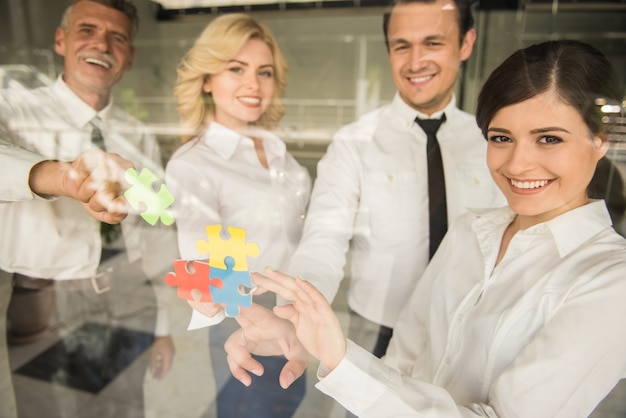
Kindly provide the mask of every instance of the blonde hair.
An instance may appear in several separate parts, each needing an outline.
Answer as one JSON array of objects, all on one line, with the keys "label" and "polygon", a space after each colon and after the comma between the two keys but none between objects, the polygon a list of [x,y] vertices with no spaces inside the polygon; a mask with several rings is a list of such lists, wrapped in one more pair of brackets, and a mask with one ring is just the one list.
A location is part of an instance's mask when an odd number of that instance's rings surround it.
[{"label": "blonde hair", "polygon": [[223,15],[216,18],[207,26],[181,61],[177,68],[178,79],[174,88],[174,94],[178,103],[178,112],[185,127],[191,129],[196,135],[186,135],[182,137],[182,143],[186,142],[196,136],[203,128],[207,120],[215,117],[215,105],[209,93],[203,92],[203,83],[208,75],[217,74],[225,70],[227,63],[232,60],[249,39],[261,40],[267,44],[272,54],[274,63],[274,79],[275,83],[274,96],[269,107],[255,124],[265,129],[271,129],[275,128],[285,112],[281,99],[286,85],[287,64],[271,31],[265,25],[245,14],[237,13]]}]

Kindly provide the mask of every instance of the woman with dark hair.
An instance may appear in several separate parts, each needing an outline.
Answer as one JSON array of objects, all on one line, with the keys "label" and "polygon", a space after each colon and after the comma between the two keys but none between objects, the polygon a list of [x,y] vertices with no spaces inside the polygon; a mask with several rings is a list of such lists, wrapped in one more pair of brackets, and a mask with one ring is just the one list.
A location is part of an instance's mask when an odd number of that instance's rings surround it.
[{"label": "woman with dark hair", "polygon": [[[359,416],[514,417],[587,417],[626,373],[626,329],[622,324],[626,313],[626,240],[614,231],[604,200],[590,200],[587,189],[598,163],[608,148],[606,129],[597,105],[619,98],[612,67],[600,52],[585,44],[572,41],[552,41],[517,51],[492,73],[481,91],[477,111],[478,123],[488,141],[487,166],[509,204],[505,208],[470,212],[452,225],[399,319],[386,357],[380,360],[344,338],[337,318],[323,296],[307,282],[269,269],[253,278],[260,287],[277,293],[294,303],[274,309],[276,316],[291,320],[300,343],[320,361],[318,388]],[[276,337],[277,331],[269,328],[270,314],[259,320],[257,306],[246,313],[245,329],[226,342],[233,375],[249,384],[248,372],[258,366],[245,352],[253,347],[251,328],[263,326]],[[288,340],[281,335],[276,341],[283,343]]]}]

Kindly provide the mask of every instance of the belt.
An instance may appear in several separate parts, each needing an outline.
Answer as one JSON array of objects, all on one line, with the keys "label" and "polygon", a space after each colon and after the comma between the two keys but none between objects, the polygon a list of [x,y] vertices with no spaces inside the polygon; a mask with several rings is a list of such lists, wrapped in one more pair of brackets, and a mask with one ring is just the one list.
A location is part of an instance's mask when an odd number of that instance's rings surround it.
[{"label": "belt", "polygon": [[38,290],[58,282],[64,282],[63,286],[64,290],[75,291],[93,290],[97,294],[107,293],[111,288],[111,277],[113,269],[111,266],[106,269],[98,272],[94,276],[87,278],[79,278],[75,279],[59,280],[39,278],[29,276],[18,273],[13,273],[13,282],[15,287],[31,290]]}]

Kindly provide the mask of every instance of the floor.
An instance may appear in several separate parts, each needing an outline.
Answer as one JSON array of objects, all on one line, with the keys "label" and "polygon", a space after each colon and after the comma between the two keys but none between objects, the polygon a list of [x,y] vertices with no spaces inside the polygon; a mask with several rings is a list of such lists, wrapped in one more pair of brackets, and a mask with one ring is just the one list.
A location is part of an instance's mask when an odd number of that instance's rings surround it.
[{"label": "floor", "polygon": [[[111,267],[115,278],[111,291],[94,302],[84,290],[57,288],[57,312],[53,320],[52,331],[36,342],[9,346],[9,356],[20,418],[41,417],[54,418],[58,417],[113,418],[158,417],[203,418],[215,416],[216,377],[210,367],[208,332],[204,330],[186,331],[190,310],[185,302],[174,297],[170,307],[170,327],[176,352],[172,369],[163,380],[155,379],[148,370],[155,321],[156,305],[152,284],[144,278],[138,265],[127,264],[125,252],[113,256],[102,264]],[[313,387],[316,380],[313,367],[308,371],[306,396],[295,414],[295,418],[343,418],[346,414],[340,406],[324,396]],[[616,418],[626,416],[626,383],[617,386],[613,393],[600,405],[592,418]],[[345,301],[345,286],[336,301],[335,308],[343,325],[347,326],[349,318]],[[222,349],[211,346],[212,351]],[[164,286],[165,291],[174,290]]]}]

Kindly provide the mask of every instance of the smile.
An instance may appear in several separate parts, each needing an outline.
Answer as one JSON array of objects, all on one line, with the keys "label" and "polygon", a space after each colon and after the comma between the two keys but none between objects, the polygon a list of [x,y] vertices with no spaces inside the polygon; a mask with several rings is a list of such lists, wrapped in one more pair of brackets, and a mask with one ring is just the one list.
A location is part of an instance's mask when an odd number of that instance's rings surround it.
[{"label": "smile", "polygon": [[421,83],[429,80],[433,78],[435,76],[433,75],[427,75],[425,76],[408,78],[411,83]]},{"label": "smile", "polygon": [[551,182],[550,180],[544,180],[522,181],[513,179],[509,179],[511,184],[515,187],[521,189],[537,189],[545,186]]},{"label": "smile", "polygon": [[85,58],[85,61],[88,63],[98,65],[106,69],[110,69],[111,68],[111,64],[105,61],[100,60],[93,58]]},{"label": "smile", "polygon": [[261,103],[261,99],[257,97],[240,97],[237,99],[247,104],[255,105],[259,105]]}]

